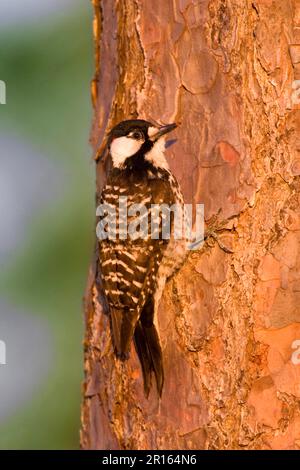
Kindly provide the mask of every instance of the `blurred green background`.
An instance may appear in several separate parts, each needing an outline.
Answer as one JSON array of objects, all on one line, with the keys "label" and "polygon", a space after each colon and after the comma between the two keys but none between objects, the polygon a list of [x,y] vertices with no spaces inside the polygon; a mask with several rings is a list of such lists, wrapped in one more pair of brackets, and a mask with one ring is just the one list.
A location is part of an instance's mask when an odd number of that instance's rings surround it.
[{"label": "blurred green background", "polygon": [[0,242],[2,249],[0,256],[0,339],[5,341],[7,350],[7,365],[0,365],[0,449],[70,449],[79,447],[80,398],[83,365],[82,350],[83,328],[82,299],[94,235],[94,186],[93,167],[88,139],[92,114],[90,102],[90,83],[93,73],[92,5],[86,0],[53,2],[50,10],[35,12],[35,3],[44,3],[31,0],[25,9],[23,0],[13,0],[19,17],[5,23],[4,2],[0,8],[0,79],[6,82],[8,103],[0,106],[0,196]]}]

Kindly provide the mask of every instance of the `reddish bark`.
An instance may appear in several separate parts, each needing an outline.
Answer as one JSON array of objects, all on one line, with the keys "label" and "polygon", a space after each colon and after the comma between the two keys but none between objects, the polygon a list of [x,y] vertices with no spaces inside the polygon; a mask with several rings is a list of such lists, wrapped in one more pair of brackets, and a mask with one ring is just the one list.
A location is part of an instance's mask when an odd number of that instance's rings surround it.
[{"label": "reddish bark", "polygon": [[[220,220],[233,217],[219,237],[222,242],[233,249],[233,254],[225,253],[214,240],[210,240],[201,251],[191,254],[180,272],[168,283],[161,303],[158,319],[165,363],[166,381],[163,396],[159,402],[154,388],[148,400],[143,395],[142,375],[134,347],[129,361],[124,366],[115,358],[111,343],[109,321],[102,308],[101,287],[97,279],[97,262],[93,264],[86,294],[85,376],[81,440],[82,448],[113,449],[226,449],[294,449],[300,447],[300,366],[292,358],[294,341],[300,338],[300,212],[299,99],[295,90],[300,76],[300,0],[205,0],[123,1],[94,0],[95,16],[96,73],[92,88],[95,113],[91,142],[97,154],[106,131],[123,118],[137,117],[181,124],[176,132],[177,143],[167,151],[170,164],[183,189],[186,202],[204,202],[206,220],[217,214]],[[99,162],[97,166],[97,195],[104,184],[107,168]]]}]

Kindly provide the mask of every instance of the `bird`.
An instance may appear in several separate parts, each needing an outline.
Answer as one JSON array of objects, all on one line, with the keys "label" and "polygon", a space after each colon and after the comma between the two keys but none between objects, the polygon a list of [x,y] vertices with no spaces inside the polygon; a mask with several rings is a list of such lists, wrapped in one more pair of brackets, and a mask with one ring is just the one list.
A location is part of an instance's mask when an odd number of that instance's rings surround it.
[{"label": "bird", "polygon": [[[184,202],[183,195],[177,180],[171,171],[165,155],[166,135],[177,127],[176,123],[162,125],[141,119],[128,119],[117,124],[107,135],[107,150],[112,162],[106,184],[101,192],[100,205],[111,209],[119,224],[111,224],[113,236],[108,236],[107,226],[104,236],[99,237],[99,261],[102,283],[109,312],[113,343],[116,355],[123,361],[129,358],[132,340],[142,367],[145,396],[148,397],[152,384],[152,376],[155,376],[157,392],[161,398],[164,381],[163,356],[157,325],[157,310],[167,279],[174,273],[185,257],[185,242],[174,238],[174,214],[170,211],[171,226],[169,237],[162,237],[162,227],[166,214],[156,212],[153,220],[156,221],[155,230],[140,237],[128,237],[124,231],[131,223],[136,227],[141,220],[135,213],[130,213],[130,208],[136,206],[146,208],[143,215],[148,223],[154,206],[160,205],[169,208],[174,204],[182,209]],[[125,211],[121,210],[120,198],[125,202]]]}]

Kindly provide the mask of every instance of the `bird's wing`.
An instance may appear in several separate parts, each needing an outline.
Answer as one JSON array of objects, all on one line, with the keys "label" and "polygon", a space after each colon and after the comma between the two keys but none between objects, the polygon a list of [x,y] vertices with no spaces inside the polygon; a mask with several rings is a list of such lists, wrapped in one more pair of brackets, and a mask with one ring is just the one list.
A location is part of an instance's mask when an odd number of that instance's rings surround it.
[{"label": "bird's wing", "polygon": [[[163,254],[164,248],[169,240],[152,239],[149,226],[148,238],[135,240],[130,238],[124,239],[119,239],[119,229],[116,230],[117,236],[116,240],[106,239],[99,242],[99,253],[101,273],[105,292],[111,313],[112,325],[115,347],[120,354],[128,352],[130,344],[139,315],[149,295],[152,295],[155,288],[156,276]],[[158,204],[162,202],[172,202],[172,197],[169,186],[164,180],[155,185],[143,185],[139,183],[138,191],[128,187],[128,196],[132,203],[144,203],[149,212],[152,204]],[[112,182],[104,190],[102,194],[102,201],[115,206],[118,216],[118,199],[116,195],[121,188],[119,184],[114,186]],[[134,222],[137,216],[128,214],[128,224]],[[112,187],[118,188],[114,193],[110,192]]]}]

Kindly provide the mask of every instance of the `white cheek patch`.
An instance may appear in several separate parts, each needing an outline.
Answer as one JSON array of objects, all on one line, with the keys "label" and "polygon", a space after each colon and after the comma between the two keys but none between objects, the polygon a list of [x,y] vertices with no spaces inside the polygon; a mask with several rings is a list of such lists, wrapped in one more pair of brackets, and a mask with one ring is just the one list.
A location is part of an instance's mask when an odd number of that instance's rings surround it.
[{"label": "white cheek patch", "polygon": [[151,150],[145,155],[145,159],[150,162],[157,168],[169,169],[169,166],[165,157],[165,138],[161,136],[154,144]]},{"label": "white cheek patch", "polygon": [[112,142],[110,146],[110,152],[112,157],[113,163],[116,168],[121,167],[124,163],[126,159],[138,152],[144,142],[141,140],[137,140],[124,136],[121,137],[115,138]]}]

